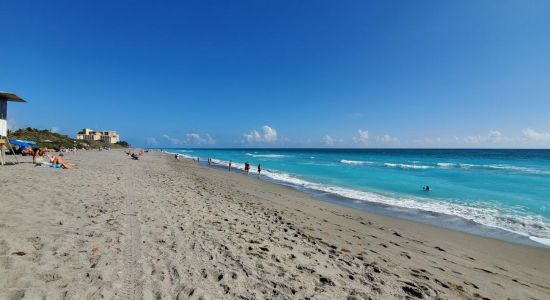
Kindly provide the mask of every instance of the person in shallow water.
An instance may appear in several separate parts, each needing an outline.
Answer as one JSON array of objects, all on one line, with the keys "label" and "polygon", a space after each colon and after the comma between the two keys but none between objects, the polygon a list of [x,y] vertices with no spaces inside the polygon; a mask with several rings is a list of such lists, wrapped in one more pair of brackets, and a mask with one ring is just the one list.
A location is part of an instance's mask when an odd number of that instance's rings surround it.
[{"label": "person in shallow water", "polygon": [[257,168],[258,174],[259,177],[261,174],[261,166],[259,163]]},{"label": "person in shallow water", "polygon": [[427,185],[423,187],[423,190],[426,191],[430,191],[430,187]]}]

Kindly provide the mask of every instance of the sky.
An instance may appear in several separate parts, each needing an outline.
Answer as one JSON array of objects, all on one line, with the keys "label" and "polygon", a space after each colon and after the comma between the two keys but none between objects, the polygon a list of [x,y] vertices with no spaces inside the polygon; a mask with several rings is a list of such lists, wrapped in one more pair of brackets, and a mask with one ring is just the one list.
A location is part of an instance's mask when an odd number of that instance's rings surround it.
[{"label": "sky", "polygon": [[106,1],[16,1],[0,0],[2,46],[0,50],[0,91],[15,92],[29,103],[9,103],[8,122],[11,129],[30,127],[48,129],[72,136],[80,129],[117,130],[123,139],[135,146],[160,147],[317,147],[512,148],[550,148],[550,1],[321,1],[138,1],[132,0]]}]

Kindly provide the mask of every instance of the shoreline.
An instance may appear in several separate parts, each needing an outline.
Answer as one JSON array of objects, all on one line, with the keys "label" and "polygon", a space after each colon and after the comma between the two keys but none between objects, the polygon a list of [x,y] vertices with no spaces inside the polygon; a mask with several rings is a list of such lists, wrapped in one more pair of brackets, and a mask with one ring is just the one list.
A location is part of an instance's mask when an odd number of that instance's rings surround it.
[{"label": "shoreline", "polygon": [[[318,200],[346,207],[419,223],[432,225],[438,227],[470,234],[518,244],[550,249],[550,239],[533,237],[529,235],[509,230],[504,228],[482,224],[465,218],[460,216],[424,210],[423,209],[394,206],[387,204],[352,198],[337,194],[306,187],[262,175],[262,179],[277,185],[286,186],[305,193]],[[201,157],[200,165],[221,171],[227,171],[227,166],[216,163],[209,165],[203,161],[205,158]],[[155,149],[151,151],[158,151],[172,156],[178,152],[168,152],[175,149]],[[185,154],[178,153],[184,159],[192,160],[194,158]],[[244,174],[243,170],[234,167],[237,173]]]},{"label": "shoreline", "polygon": [[427,299],[492,298],[544,299],[550,297],[550,250],[516,244],[367,212],[321,201],[295,189],[250,177],[223,173],[186,160],[176,161],[168,155],[151,151],[135,162],[120,151],[80,152],[65,158],[76,166],[70,170],[32,167],[29,163],[0,168],[0,174],[5,182],[7,197],[0,198],[0,267],[7,272],[0,272],[0,298],[119,298],[134,294],[137,298],[202,299],[272,298],[277,299],[377,299],[400,298]]}]

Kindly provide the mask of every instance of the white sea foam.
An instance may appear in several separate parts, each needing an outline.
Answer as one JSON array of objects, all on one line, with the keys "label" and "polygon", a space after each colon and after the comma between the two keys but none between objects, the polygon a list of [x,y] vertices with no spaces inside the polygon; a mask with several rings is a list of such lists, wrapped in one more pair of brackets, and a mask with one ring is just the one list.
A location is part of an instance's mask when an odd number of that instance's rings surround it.
[{"label": "white sea foam", "polygon": [[475,164],[469,164],[461,163],[456,165],[457,166],[464,169],[470,169],[474,168],[479,169],[490,169],[497,170],[512,171],[525,173],[536,174],[550,174],[550,170],[544,170],[532,168],[517,166],[501,164],[485,164],[481,165]]},{"label": "white sea foam", "polygon": [[163,151],[161,152],[167,153],[173,155],[177,154],[182,157],[185,158],[189,159],[193,159],[197,158],[195,156],[191,156],[184,154],[183,154],[179,152],[175,152]]},{"label": "white sea foam", "polygon": [[519,166],[500,164],[479,164],[457,163],[439,162],[435,165],[440,168],[460,168],[468,170],[469,169],[478,169],[497,170],[526,173],[533,174],[550,174],[550,170],[545,170],[533,168]]},{"label": "white sea foam", "polygon": [[428,169],[433,168],[432,166],[420,165],[414,164],[410,165],[412,164],[391,163],[384,163],[384,166],[388,167],[406,169]]},{"label": "white sea foam", "polygon": [[368,161],[363,161],[345,160],[340,160],[340,162],[344,164],[357,165],[370,165],[374,164],[374,162]]},{"label": "white sea foam", "polygon": [[273,154],[258,154],[246,153],[247,156],[255,157],[272,158],[283,158],[288,157],[287,155]]},{"label": "white sea foam", "polygon": [[550,238],[543,238],[532,236],[528,237],[533,241],[537,242],[538,243],[543,244],[547,246],[550,246]]},{"label": "white sea foam", "polygon": [[436,167],[441,169],[460,168],[468,170],[469,169],[478,169],[497,170],[535,174],[550,174],[550,170],[544,170],[532,168],[501,164],[475,164],[461,163],[439,162],[435,163],[435,165],[423,164],[419,164],[422,162],[416,161],[411,161],[410,164],[388,162],[380,163],[369,161],[343,160],[339,160],[342,164],[357,165],[364,165],[383,166],[392,168],[409,169],[430,169]]},{"label": "white sea foam", "polygon": [[495,169],[500,169],[527,173],[540,174],[549,174],[549,171],[536,169],[525,167],[516,166],[508,165],[503,165],[500,164],[496,165],[487,165],[488,168]]}]

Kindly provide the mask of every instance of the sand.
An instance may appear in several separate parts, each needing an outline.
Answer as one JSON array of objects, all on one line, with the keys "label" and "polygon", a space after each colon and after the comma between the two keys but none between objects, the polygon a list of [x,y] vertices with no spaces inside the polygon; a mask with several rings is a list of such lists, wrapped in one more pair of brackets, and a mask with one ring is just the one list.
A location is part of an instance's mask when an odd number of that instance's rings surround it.
[{"label": "sand", "polygon": [[320,201],[293,189],[242,175],[199,166],[188,160],[176,161],[170,156],[157,152],[146,153],[140,161],[132,161],[122,151],[82,152],[65,156],[77,166],[71,170],[36,168],[29,163],[0,167],[0,299],[370,299],[438,298],[443,299],[550,299],[550,250],[505,242],[351,209]]}]

